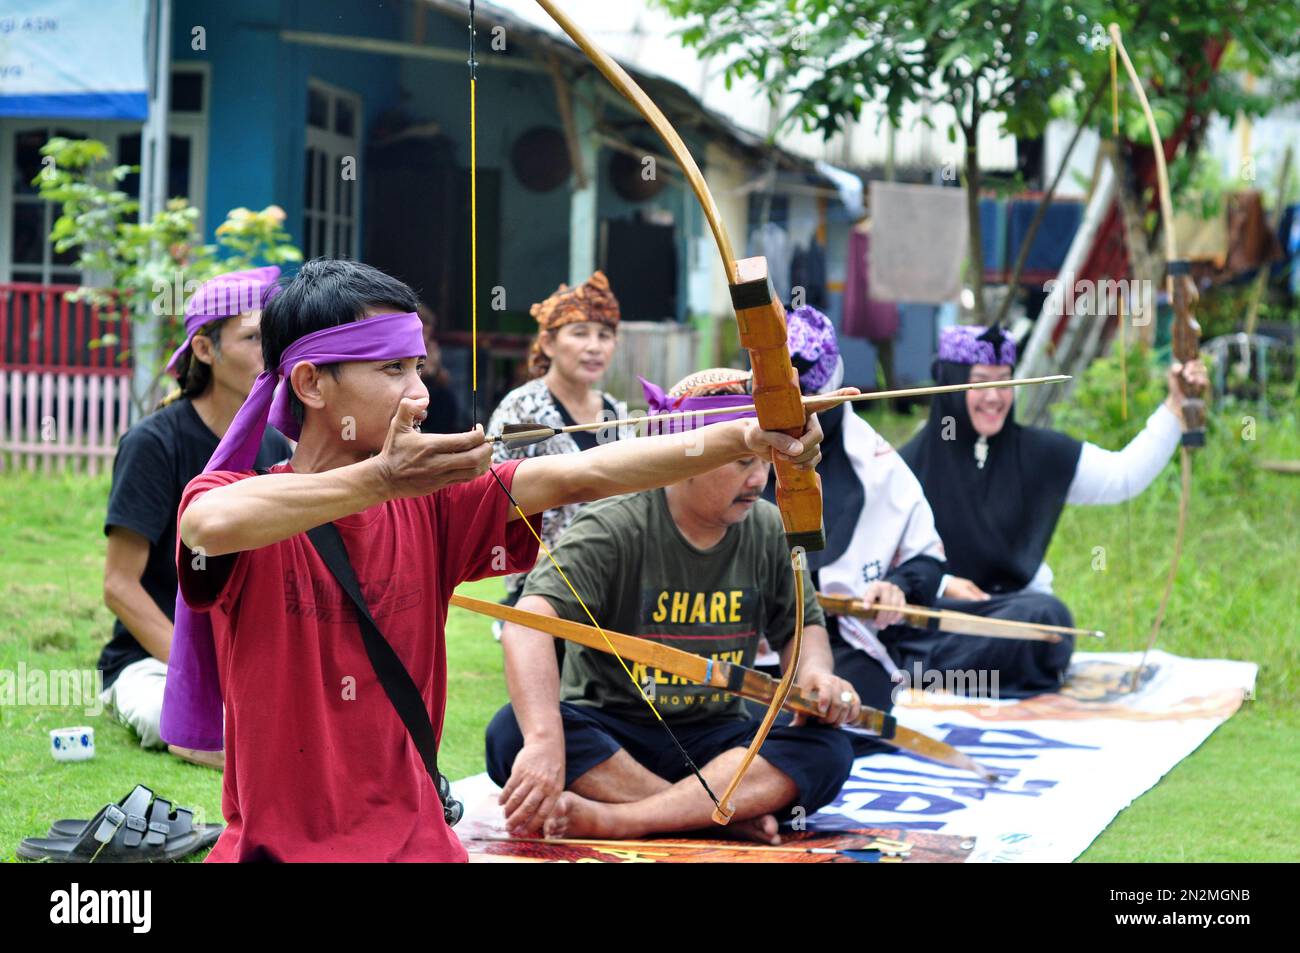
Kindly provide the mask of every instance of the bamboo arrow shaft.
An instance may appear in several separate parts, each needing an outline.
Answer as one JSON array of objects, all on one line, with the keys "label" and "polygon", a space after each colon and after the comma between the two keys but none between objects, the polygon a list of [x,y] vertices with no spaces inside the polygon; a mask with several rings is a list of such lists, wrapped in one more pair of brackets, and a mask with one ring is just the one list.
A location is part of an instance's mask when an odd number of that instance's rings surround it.
[{"label": "bamboo arrow shaft", "polygon": [[[542,426],[486,437],[487,442],[532,443],[564,433],[595,431],[611,427],[649,423],[659,425],[680,420],[754,412],[754,404],[735,407],[713,408],[656,415],[641,415],[625,418],[570,425],[558,428]],[[900,397],[915,397],[983,389],[1002,388],[1065,382],[1072,378],[1068,375],[1050,375],[1041,377],[900,389],[845,396],[810,396],[801,398],[806,410],[811,413],[829,409],[840,404],[882,400]]]}]

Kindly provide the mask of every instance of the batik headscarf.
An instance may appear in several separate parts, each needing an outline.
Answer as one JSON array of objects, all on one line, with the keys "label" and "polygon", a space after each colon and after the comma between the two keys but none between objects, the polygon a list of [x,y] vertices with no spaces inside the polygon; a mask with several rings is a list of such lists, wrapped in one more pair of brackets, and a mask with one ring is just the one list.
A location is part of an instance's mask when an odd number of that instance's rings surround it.
[{"label": "batik headscarf", "polygon": [[550,360],[540,348],[541,333],[553,332],[567,324],[592,321],[616,330],[620,319],[619,302],[612,292],[607,278],[599,269],[583,284],[573,288],[562,283],[553,294],[530,308],[530,314],[539,324],[539,333],[533,342],[529,354],[529,366],[535,376],[541,376],[549,369]]}]

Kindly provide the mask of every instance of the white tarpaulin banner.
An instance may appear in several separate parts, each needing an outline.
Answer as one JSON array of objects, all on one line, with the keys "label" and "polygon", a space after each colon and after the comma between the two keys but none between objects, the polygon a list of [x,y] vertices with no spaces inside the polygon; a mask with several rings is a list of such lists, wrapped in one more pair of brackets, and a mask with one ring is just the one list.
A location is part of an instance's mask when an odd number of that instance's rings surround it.
[{"label": "white tarpaulin banner", "polygon": [[[1119,813],[1197,747],[1253,694],[1257,665],[1247,662],[1187,659],[1156,651],[1150,654],[1137,692],[1126,689],[1141,653],[1076,653],[1064,691],[1021,701],[983,702],[947,695],[913,693],[893,710],[900,723],[953,745],[1006,778],[994,786],[967,773],[909,755],[881,753],[858,759],[837,801],[808,818],[808,829],[873,828],[918,830],[976,839],[975,847],[967,862],[1068,862],[1078,857]],[[452,788],[471,814],[500,792],[484,773],[456,782]]]},{"label": "white tarpaulin banner", "polygon": [[148,116],[145,47],[147,0],[0,0],[0,116],[16,116],[143,120]]},{"label": "white tarpaulin banner", "polygon": [[1120,811],[1193,751],[1252,695],[1258,666],[1245,662],[1187,659],[1153,651],[1137,692],[1127,691],[1127,682],[1141,653],[1076,653],[1064,691],[1021,701],[983,702],[947,695],[909,695],[893,710],[900,723],[946,742],[1005,776],[996,786],[956,770],[908,755],[888,753],[859,758],[837,801],[809,818],[809,829],[856,827],[903,828],[975,837],[976,849],[968,862],[1068,862],[1080,855]]}]

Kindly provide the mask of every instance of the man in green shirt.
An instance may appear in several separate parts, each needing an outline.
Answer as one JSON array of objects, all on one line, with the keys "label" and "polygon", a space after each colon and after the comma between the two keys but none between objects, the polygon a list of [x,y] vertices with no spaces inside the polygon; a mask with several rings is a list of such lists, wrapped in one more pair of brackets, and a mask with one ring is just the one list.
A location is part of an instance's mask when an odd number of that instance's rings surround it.
[{"label": "man in green shirt", "polygon": [[[787,660],[795,621],[795,587],[780,513],[761,497],[771,462],[756,455],[666,488],[589,504],[561,538],[554,556],[600,625],[706,656],[751,666],[762,638]],[[550,635],[507,623],[501,636],[511,703],[496,714],[486,733],[488,773],[499,786],[508,828],[519,834],[626,838],[709,827],[713,805],[614,656],[568,644],[560,670]],[[813,585],[805,573],[805,632],[797,684],[824,701],[821,723],[775,726],[736,795],[735,831],[779,844],[777,815],[806,816],[835,798],[854,760],[849,735],[836,727],[858,715],[860,705],[851,684],[833,674],[833,656]],[[732,775],[759,725],[740,699],[637,663],[630,670],[715,791]],[[581,622],[590,621],[555,567],[544,559],[528,577],[518,608]],[[745,393],[745,373],[712,371],[692,375],[669,393],[674,397]]]}]

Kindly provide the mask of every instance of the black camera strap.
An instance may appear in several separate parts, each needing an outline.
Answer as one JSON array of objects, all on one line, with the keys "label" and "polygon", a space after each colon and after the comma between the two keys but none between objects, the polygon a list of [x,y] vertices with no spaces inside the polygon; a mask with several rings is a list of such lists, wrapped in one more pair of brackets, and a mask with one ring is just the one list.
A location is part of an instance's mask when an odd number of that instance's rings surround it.
[{"label": "black camera strap", "polygon": [[437,738],[424,699],[410,674],[391,645],[378,628],[364,599],[344,543],[336,526],[331,522],[307,531],[307,535],[324,562],[355,606],[365,649],[372,666],[392,705],[401,719],[435,786],[449,825],[459,820],[462,806],[450,797],[450,788],[446,778],[439,773],[437,765]]}]

